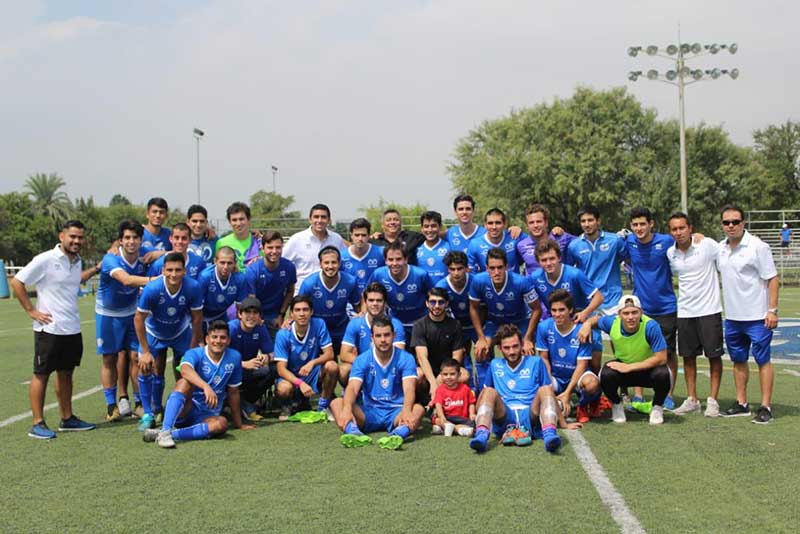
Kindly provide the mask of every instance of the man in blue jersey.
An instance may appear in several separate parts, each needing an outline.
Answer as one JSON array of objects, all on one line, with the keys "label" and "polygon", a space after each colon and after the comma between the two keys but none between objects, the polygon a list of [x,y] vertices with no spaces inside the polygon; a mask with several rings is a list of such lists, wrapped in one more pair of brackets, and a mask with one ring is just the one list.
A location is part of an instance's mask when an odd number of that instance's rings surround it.
[{"label": "man in blue jersey", "polygon": [[287,259],[282,257],[283,239],[280,233],[276,231],[268,231],[263,234],[262,239],[263,258],[248,265],[245,274],[249,295],[259,299],[262,305],[262,317],[267,325],[271,335],[275,336],[279,328],[284,325],[284,318],[294,291],[297,280],[295,265]]},{"label": "man in blue jersey", "polygon": [[443,259],[449,274],[434,286],[447,290],[450,311],[461,324],[465,342],[468,349],[470,343],[476,341],[475,332],[470,315],[470,309],[469,290],[470,282],[473,277],[468,271],[468,262],[466,254],[458,250],[447,253]]},{"label": "man in blue jersey", "polygon": [[146,216],[147,222],[144,226],[143,238],[140,253],[143,263],[150,264],[172,249],[169,239],[170,237],[170,229],[162,226],[168,215],[168,205],[165,199],[159,197],[155,197],[148,200],[146,211]]},{"label": "man in blue jersey", "polygon": [[277,377],[277,372],[274,360],[274,345],[273,340],[261,318],[261,304],[259,300],[253,297],[247,297],[238,306],[238,319],[233,320],[228,323],[230,332],[230,348],[235,350],[241,354],[243,372],[241,390],[241,398],[242,414],[249,422],[259,421],[264,418],[257,412],[255,404],[267,391],[274,383]]},{"label": "man in blue jersey", "polygon": [[346,447],[358,447],[371,444],[372,440],[366,433],[384,430],[390,434],[379,439],[378,443],[381,448],[397,450],[418,427],[424,414],[424,408],[414,400],[417,377],[416,363],[410,354],[394,346],[394,328],[391,321],[384,317],[377,317],[372,324],[372,348],[358,356],[352,367],[350,378],[343,397],[332,402],[331,409],[338,426],[344,432],[339,441]]},{"label": "man in blue jersey", "polygon": [[420,216],[421,231],[426,240],[416,249],[416,264],[426,272],[430,279],[432,286],[447,275],[447,269],[443,260],[444,256],[450,251],[450,247],[448,243],[440,237],[442,225],[442,217],[438,212],[432,211],[427,211]]},{"label": "man in blue jersey", "polygon": [[590,342],[582,343],[577,339],[581,324],[573,322],[573,296],[565,289],[557,289],[548,296],[549,308],[551,317],[540,322],[537,328],[536,350],[547,366],[552,382],[552,386],[561,409],[561,415],[565,418],[569,416],[571,409],[571,396],[574,391],[579,397],[576,413],[577,423],[587,423],[590,419],[590,404],[600,400],[600,384],[598,376],[592,371],[589,365],[592,358],[593,344],[601,343],[599,331],[593,331],[593,337]]},{"label": "man in blue jersey", "polygon": [[[504,357],[492,360],[486,383],[478,398],[475,437],[469,441],[469,447],[479,453],[487,450],[491,431],[498,435],[502,432],[500,442],[504,445],[526,446],[531,444],[532,437],[543,439],[545,451],[553,453],[561,446],[561,440],[557,432],[558,418],[558,408],[545,363],[538,356],[523,356],[521,332],[514,324],[503,324],[495,334],[495,342]],[[565,425],[571,429],[580,428],[580,424]]]},{"label": "man in blue jersey", "polygon": [[[500,325],[511,323],[515,325],[521,334],[523,343],[523,353],[527,355],[534,354],[534,345],[533,338],[541,312],[536,292],[530,279],[520,274],[508,270],[505,252],[501,248],[490,249],[487,258],[487,271],[474,276],[469,288],[470,298],[470,313],[473,326],[476,332],[477,340],[475,347],[475,355],[478,362],[485,362],[491,359],[492,338]],[[481,314],[481,304],[486,305],[486,322],[484,323]]]},{"label": "man in blue jersey", "polygon": [[227,419],[220,414],[226,399],[231,409],[231,417],[235,428],[249,430],[256,427],[242,423],[240,412],[240,397],[239,386],[242,381],[242,366],[240,353],[228,348],[230,340],[227,322],[219,320],[212,323],[205,338],[206,345],[194,348],[185,354],[180,364],[181,376],[167,401],[161,429],[146,429],[143,434],[144,442],[156,442],[161,448],[174,448],[176,440],[183,441],[204,439],[223,435],[228,429]]},{"label": "man in blue jersey", "polygon": [[[205,267],[205,261],[199,256],[189,251],[190,237],[190,228],[184,223],[178,223],[173,226],[169,239],[171,247],[171,251],[182,254],[184,258],[186,276],[196,280]],[[159,276],[163,269],[164,261],[164,256],[162,256],[149,265],[148,276]]]},{"label": "man in blue jersey", "polygon": [[[96,339],[97,353],[102,355],[101,382],[107,406],[106,421],[112,422],[120,420],[122,416],[132,414],[126,392],[120,400],[120,408],[117,404],[118,364],[118,354],[122,353],[131,363],[130,374],[136,381],[136,354],[139,348],[134,327],[134,319],[139,289],[151,281],[150,277],[145,276],[146,268],[138,259],[143,233],[143,226],[135,220],[123,220],[119,226],[118,237],[120,245],[118,254],[106,254],[102,262],[95,306],[96,324]],[[123,383],[127,386],[127,375]]]},{"label": "man in blue jersey", "polygon": [[312,301],[314,316],[324,320],[332,341],[334,358],[340,353],[342,341],[348,322],[348,305],[358,313],[360,308],[361,295],[358,291],[355,276],[340,271],[340,254],[338,249],[332,246],[326,246],[319,251],[318,257],[321,270],[308,276],[302,283],[298,295],[308,295]]},{"label": "man in blue jersey", "polygon": [[313,311],[311,298],[305,295],[296,295],[290,302],[291,327],[278,331],[275,343],[275,359],[277,367],[278,378],[276,393],[279,398],[287,400],[299,395],[307,399],[316,394],[320,394],[317,411],[326,411],[329,407],[339,375],[339,368],[335,361],[331,339],[324,321],[320,318],[312,317]]},{"label": "man in blue jersey", "polygon": [[400,242],[396,241],[391,243],[384,248],[384,257],[386,265],[376,270],[371,277],[370,282],[379,282],[386,288],[388,298],[387,302],[393,316],[400,320],[404,327],[406,340],[410,339],[413,322],[426,314],[427,310],[425,303],[427,291],[431,286],[429,277],[421,268],[408,264],[408,256],[404,247]]},{"label": "man in blue jersey", "polygon": [[[378,317],[388,317],[389,315],[386,305],[387,299],[387,291],[384,285],[377,282],[371,282],[363,292],[363,300],[365,313],[350,320],[348,324],[343,338],[340,356],[340,373],[339,377],[341,385],[346,386],[352,364],[358,355],[369,350],[372,344],[371,324]],[[395,331],[394,346],[402,350],[406,345],[405,331],[401,322],[392,316],[391,321]]]},{"label": "man in blue jersey", "polygon": [[189,245],[189,251],[194,253],[202,258],[207,266],[213,263],[216,247],[216,243],[218,239],[212,230],[208,227],[208,217],[206,208],[200,205],[195,204],[190,206],[187,212],[187,218],[186,223],[190,230],[191,243]]},{"label": "man in blue jersey", "polygon": [[518,272],[521,260],[516,247],[519,239],[514,239],[507,230],[507,219],[505,213],[496,207],[488,211],[483,218],[486,229],[486,233],[470,242],[467,253],[471,272],[478,273],[486,270],[486,260],[488,251],[493,248],[500,248],[506,253],[508,271]]},{"label": "man in blue jersey", "polygon": [[243,301],[248,291],[244,273],[236,272],[236,254],[230,247],[224,246],[216,251],[214,263],[202,271],[198,278],[199,288],[204,301],[203,310],[204,332],[209,324],[216,320],[227,320],[229,311],[232,306]]},{"label": "man in blue jersey", "polygon": [[541,204],[532,204],[525,209],[525,220],[529,235],[520,239],[517,245],[517,250],[525,265],[525,272],[529,275],[534,272],[540,267],[536,255],[537,246],[548,240],[555,241],[559,246],[563,257],[568,246],[575,237],[559,228],[550,231],[549,226],[550,212],[548,208]]},{"label": "man in blue jersey", "polygon": [[460,194],[453,200],[453,206],[458,225],[452,226],[447,230],[446,239],[453,251],[460,251],[466,254],[471,241],[481,236],[485,233],[486,229],[473,221],[475,204],[474,200],[470,195],[464,194]]},{"label": "man in blue jersey", "polygon": [[371,224],[366,218],[357,218],[351,222],[349,228],[351,245],[341,250],[341,270],[354,276],[356,280],[359,294],[363,293],[374,270],[385,265],[382,247],[370,243]]},{"label": "man in blue jersey", "polygon": [[186,351],[198,345],[202,338],[202,296],[197,282],[185,275],[184,255],[179,252],[169,252],[164,257],[162,276],[146,285],[141,293],[134,320],[135,329],[140,349],[138,361],[139,369],[138,382],[144,413],[140,421],[139,429],[152,428],[155,423],[155,414],[161,413],[164,387],[164,373],[167,363],[167,350],[171,347],[174,361],[179,362]]}]

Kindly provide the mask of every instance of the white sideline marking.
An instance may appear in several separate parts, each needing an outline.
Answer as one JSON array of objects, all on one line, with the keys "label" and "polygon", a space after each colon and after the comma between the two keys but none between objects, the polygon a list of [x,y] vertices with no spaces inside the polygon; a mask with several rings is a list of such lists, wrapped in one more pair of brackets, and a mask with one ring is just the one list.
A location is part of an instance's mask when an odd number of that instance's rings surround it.
[{"label": "white sideline marking", "polygon": [[628,507],[620,493],[615,488],[592,452],[587,442],[578,430],[564,430],[582,467],[591,481],[604,504],[610,509],[612,518],[619,526],[622,532],[626,534],[637,534],[646,532],[641,524]]},{"label": "white sideline marking", "polygon": [[800,372],[793,370],[788,369],[784,369],[784,372],[791,375],[800,377]]},{"label": "white sideline marking", "polygon": [[[0,422],[0,428],[4,427],[32,416],[32,411],[29,410],[25,413],[13,416]],[[102,386],[99,385],[77,394],[72,397],[73,401],[86,397],[102,390]],[[58,407],[58,403],[54,402],[44,406],[44,411],[46,411]]]}]

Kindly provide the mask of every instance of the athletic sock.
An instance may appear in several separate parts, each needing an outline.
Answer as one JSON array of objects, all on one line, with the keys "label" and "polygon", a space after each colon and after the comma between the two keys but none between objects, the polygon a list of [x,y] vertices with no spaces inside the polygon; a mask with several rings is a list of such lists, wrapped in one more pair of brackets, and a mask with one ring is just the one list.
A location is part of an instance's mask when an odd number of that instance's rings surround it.
[{"label": "athletic sock", "polygon": [[165,388],[165,380],[163,376],[154,375],[153,377],[152,394],[152,405],[154,412],[158,412],[162,411],[163,407],[163,396]]},{"label": "athletic sock", "polygon": [[116,404],[117,386],[115,386],[108,388],[104,388],[103,391],[105,399],[107,405],[111,406]]},{"label": "athletic sock", "polygon": [[317,411],[323,411],[327,410],[330,404],[331,400],[331,399],[320,397],[318,401],[318,406]]},{"label": "athletic sock", "polygon": [[209,437],[210,434],[207,422],[198,424],[185,428],[173,429],[171,432],[172,437],[177,440],[185,441],[194,440],[201,440]]},{"label": "athletic sock", "polygon": [[153,376],[140,374],[138,377],[139,391],[141,398],[141,404],[145,414],[153,415],[151,403],[153,384]]},{"label": "athletic sock", "polygon": [[174,425],[177,418],[183,409],[186,401],[184,394],[178,391],[173,391],[168,397],[164,413],[162,428],[164,430],[170,430]]},{"label": "athletic sock", "polygon": [[406,425],[402,425],[395,428],[390,434],[400,436],[405,441],[411,433],[411,430]]},{"label": "athletic sock", "polygon": [[345,426],[344,433],[347,434],[353,434],[358,435],[362,434],[362,433],[358,427],[355,422],[351,421]]},{"label": "athletic sock", "polygon": [[556,428],[556,426],[551,424],[545,424],[547,425],[542,425],[542,430],[543,434],[548,435],[557,433]]},{"label": "athletic sock", "polygon": [[136,406],[141,405],[140,393],[138,392],[134,392],[133,395],[134,402]]}]

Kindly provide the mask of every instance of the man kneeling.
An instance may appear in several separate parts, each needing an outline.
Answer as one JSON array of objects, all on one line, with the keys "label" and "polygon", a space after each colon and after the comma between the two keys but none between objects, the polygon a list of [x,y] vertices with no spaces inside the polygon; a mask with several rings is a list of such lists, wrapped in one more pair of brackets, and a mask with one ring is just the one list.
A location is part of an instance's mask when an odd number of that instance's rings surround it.
[{"label": "man kneeling", "polygon": [[166,402],[162,429],[145,429],[143,436],[145,442],[155,441],[161,448],[175,448],[175,440],[194,440],[223,435],[228,429],[227,419],[219,414],[227,396],[234,426],[243,430],[248,430],[256,427],[242,424],[239,387],[242,381],[241,354],[228,348],[230,341],[228,325],[224,320],[217,320],[210,324],[206,338],[206,346],[193,348],[185,353],[180,365],[181,377]]},{"label": "man kneeling", "polygon": [[[478,452],[486,452],[492,424],[496,435],[505,430],[500,441],[505,445],[527,446],[531,444],[531,433],[529,429],[533,428],[533,437],[544,439],[545,451],[554,452],[561,446],[561,440],[557,433],[556,426],[559,422],[559,415],[550,379],[545,364],[538,356],[522,356],[522,335],[515,325],[507,324],[499,327],[493,342],[499,347],[504,358],[492,359],[485,387],[478,398],[475,437],[469,441],[469,446]],[[582,425],[562,423],[565,428],[576,429]]]}]

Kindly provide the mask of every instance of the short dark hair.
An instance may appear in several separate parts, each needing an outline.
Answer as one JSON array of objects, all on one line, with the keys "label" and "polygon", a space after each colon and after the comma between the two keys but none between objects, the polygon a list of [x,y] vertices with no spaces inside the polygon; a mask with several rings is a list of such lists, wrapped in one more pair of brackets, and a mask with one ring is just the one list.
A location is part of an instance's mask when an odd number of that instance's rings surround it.
[{"label": "short dark hair", "polygon": [[273,230],[269,230],[262,234],[261,241],[261,245],[262,247],[268,243],[274,241],[278,240],[283,242],[283,238],[279,231]]},{"label": "short dark hair", "polygon": [[596,219],[600,219],[600,212],[598,208],[592,205],[584,205],[578,210],[577,215],[578,220],[584,215],[592,215]]},{"label": "short dark hair", "polygon": [[168,252],[164,257],[164,265],[169,262],[179,262],[183,266],[185,266],[185,259],[183,254],[178,252]]},{"label": "short dark hair", "polygon": [[548,252],[555,251],[557,256],[557,257],[561,258],[561,251],[560,247],[557,242],[551,239],[547,239],[542,243],[538,245],[535,250],[535,256],[537,259],[541,256]]},{"label": "short dark hair", "polygon": [[373,318],[371,325],[371,331],[373,334],[376,327],[389,327],[393,333],[395,331],[394,326],[390,318],[385,315],[380,315]]},{"label": "short dark hair", "polygon": [[446,368],[450,368],[454,369],[458,372],[461,368],[461,364],[454,358],[450,357],[443,360],[440,365],[440,371]]},{"label": "short dark hair", "polygon": [[211,322],[207,329],[208,334],[214,331],[224,330],[229,336],[229,327],[227,321],[219,319]]},{"label": "short dark hair", "polygon": [[691,220],[690,220],[688,215],[685,213],[681,211],[676,211],[669,216],[668,222],[674,219],[684,219],[686,223],[688,226],[692,226]]},{"label": "short dark hair", "polygon": [[527,216],[534,213],[542,213],[545,220],[549,222],[550,216],[550,212],[548,208],[544,205],[539,203],[535,203],[528,206],[525,211],[525,217],[527,220]]},{"label": "short dark hair", "polygon": [[147,203],[146,208],[148,210],[153,206],[163,209],[168,212],[168,205],[167,201],[163,198],[159,197],[154,197],[149,199]]},{"label": "short dark hair", "polygon": [[388,292],[385,286],[378,282],[372,282],[366,286],[363,292],[363,296],[366,301],[367,293],[380,293],[383,297],[385,302],[388,298]]},{"label": "short dark hair", "polygon": [[189,233],[191,236],[191,232],[189,226],[185,223],[181,222],[177,222],[179,223],[174,224],[171,229],[171,235],[174,235],[175,231],[179,231]]},{"label": "short dark hair", "polygon": [[440,227],[442,224],[442,218],[441,214],[435,211],[427,211],[422,213],[420,217],[420,224],[422,225],[426,220],[436,222]]},{"label": "short dark hair", "polygon": [[75,219],[71,219],[64,222],[62,226],[62,231],[71,228],[77,228],[85,231],[85,225],[79,220]]},{"label": "short dark hair", "polygon": [[122,239],[125,231],[133,231],[139,238],[143,237],[143,233],[144,229],[142,224],[135,220],[131,219],[125,219],[120,222],[118,229],[118,238]]},{"label": "short dark hair", "polygon": [[318,259],[321,260],[323,255],[333,253],[337,255],[337,260],[341,261],[341,254],[339,250],[335,247],[330,245],[327,245],[320,250],[318,254]]},{"label": "short dark hair", "polygon": [[187,219],[189,219],[195,214],[199,213],[203,215],[207,220],[208,214],[206,208],[201,205],[197,204],[193,204],[188,208],[187,213]]},{"label": "short dark hair", "polygon": [[324,210],[330,220],[331,214],[329,207],[326,204],[318,203],[312,206],[309,211],[309,217],[311,217],[314,211],[320,210]]},{"label": "short dark hair", "polygon": [[727,211],[738,211],[742,220],[746,220],[744,212],[738,205],[731,204],[727,204],[722,208],[720,212],[721,217],[723,213]]},{"label": "short dark hair", "polygon": [[443,288],[438,287],[434,287],[428,290],[428,297],[435,297],[442,298],[449,302],[449,293]]},{"label": "short dark hair", "polygon": [[468,266],[468,260],[467,256],[463,251],[454,250],[449,252],[444,256],[443,261],[446,266],[449,266],[453,264]]},{"label": "short dark hair", "polygon": [[393,213],[398,215],[399,216],[401,215],[399,211],[397,209],[393,208],[388,208],[383,212],[383,216],[385,216],[388,214]]},{"label": "short dark hair", "polygon": [[507,218],[505,213],[500,209],[496,207],[494,207],[487,211],[484,216],[484,222],[487,220],[490,215],[497,215],[501,216],[502,219],[505,224],[507,222]]},{"label": "short dark hair", "polygon": [[465,201],[469,202],[474,210],[475,202],[473,197],[467,194],[460,194],[455,197],[453,204],[453,208],[456,209],[458,204]]},{"label": "short dark hair", "polygon": [[508,260],[506,252],[501,248],[495,247],[490,249],[487,253],[487,259],[486,257],[487,266],[488,268],[488,263],[489,259],[497,259],[502,260],[504,265],[508,266]]},{"label": "short dark hair", "polygon": [[251,211],[249,206],[245,203],[237,201],[232,203],[226,210],[226,218],[230,221],[231,216],[236,213],[244,213],[248,221],[251,217]]},{"label": "short dark hair", "polygon": [[216,250],[214,257],[218,257],[221,253],[229,254],[234,257],[233,258],[235,262],[236,260],[236,253],[235,251],[232,247],[225,245]]},{"label": "short dark hair", "polygon": [[494,345],[500,345],[503,339],[504,339],[516,336],[522,342],[522,337],[521,333],[519,329],[516,325],[512,324],[504,324],[500,325],[493,339]]},{"label": "short dark hair", "polygon": [[629,220],[632,220],[636,218],[644,217],[649,222],[653,221],[652,213],[649,208],[641,206],[637,206],[630,210],[629,215]]},{"label": "short dark hair", "polygon": [[293,297],[290,302],[289,307],[289,311],[293,311],[296,305],[300,303],[307,303],[313,312],[313,301],[309,295],[298,294]]},{"label": "short dark hair", "polygon": [[559,302],[563,302],[568,309],[572,310],[574,309],[573,300],[571,293],[567,289],[558,288],[551,293],[548,297],[548,309],[551,308],[553,303]]},{"label": "short dark hair", "polygon": [[349,226],[349,230],[351,234],[355,229],[366,229],[369,234],[371,231],[371,224],[369,220],[363,217],[361,218],[357,218],[352,221]]},{"label": "short dark hair", "polygon": [[388,253],[391,251],[400,251],[405,259],[408,259],[408,252],[400,241],[397,240],[385,246],[384,251],[384,259],[388,258]]}]

